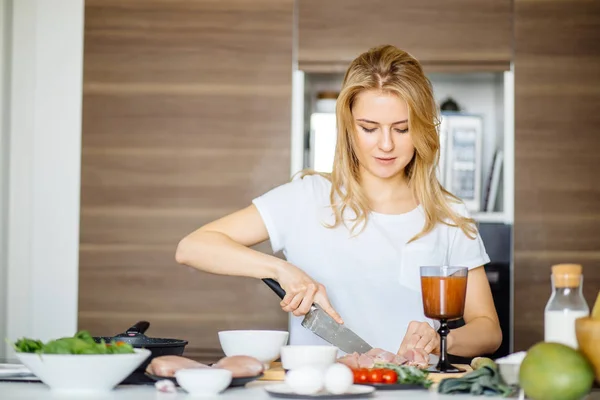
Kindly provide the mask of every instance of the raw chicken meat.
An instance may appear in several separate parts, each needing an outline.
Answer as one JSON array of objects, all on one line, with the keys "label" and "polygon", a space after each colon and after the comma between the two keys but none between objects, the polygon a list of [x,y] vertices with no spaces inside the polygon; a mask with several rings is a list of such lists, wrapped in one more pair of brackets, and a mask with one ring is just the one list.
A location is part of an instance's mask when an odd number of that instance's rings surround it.
[{"label": "raw chicken meat", "polygon": [[[146,369],[147,373],[162,377],[174,377],[176,371],[183,369],[202,368],[209,368],[208,365],[202,364],[187,358],[179,356],[161,356],[153,359]],[[252,357],[246,356],[234,356],[230,357],[225,357],[221,359],[211,367],[215,368],[229,369],[232,373],[233,378],[244,377],[253,377],[262,373],[264,369],[263,364],[258,360]]]},{"label": "raw chicken meat", "polygon": [[223,368],[231,371],[233,378],[244,377],[254,377],[262,373],[265,365],[255,358],[247,356],[232,356],[223,358],[213,365],[214,368]]},{"label": "raw chicken meat", "polygon": [[429,367],[429,354],[423,349],[410,349],[405,352],[402,356],[408,360],[408,365],[417,367],[422,369]]},{"label": "raw chicken meat", "polygon": [[344,364],[353,369],[362,368],[371,368],[377,363],[390,363],[400,365],[409,365],[421,368],[427,368],[429,356],[423,349],[412,349],[407,351],[402,355],[398,355],[378,348],[374,348],[363,354],[355,353],[349,354],[338,359],[337,361]]},{"label": "raw chicken meat", "polygon": [[174,377],[175,372],[181,369],[200,368],[208,368],[208,366],[184,357],[178,356],[160,356],[153,359],[147,367],[146,372],[157,376],[166,377]]}]

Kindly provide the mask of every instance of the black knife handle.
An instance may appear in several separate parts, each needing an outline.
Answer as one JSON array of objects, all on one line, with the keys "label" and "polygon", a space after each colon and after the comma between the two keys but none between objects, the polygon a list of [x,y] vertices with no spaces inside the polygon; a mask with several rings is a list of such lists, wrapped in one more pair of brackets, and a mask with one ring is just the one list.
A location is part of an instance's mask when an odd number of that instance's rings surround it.
[{"label": "black knife handle", "polygon": [[286,293],[284,289],[282,288],[278,282],[270,278],[266,278],[261,280],[270,288],[282,299],[285,297]]}]

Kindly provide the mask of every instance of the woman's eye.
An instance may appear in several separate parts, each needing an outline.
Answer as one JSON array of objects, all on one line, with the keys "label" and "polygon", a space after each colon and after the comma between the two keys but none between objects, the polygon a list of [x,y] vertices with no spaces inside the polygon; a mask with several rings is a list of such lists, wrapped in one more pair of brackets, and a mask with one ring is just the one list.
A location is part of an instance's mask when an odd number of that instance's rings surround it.
[{"label": "woman's eye", "polygon": [[396,132],[401,133],[403,134],[408,132],[410,130],[407,128],[405,129],[396,129],[395,128]]},{"label": "woman's eye", "polygon": [[375,128],[369,129],[363,126],[360,127],[364,130],[362,131],[364,131],[368,133],[371,133],[375,131],[377,129]]}]

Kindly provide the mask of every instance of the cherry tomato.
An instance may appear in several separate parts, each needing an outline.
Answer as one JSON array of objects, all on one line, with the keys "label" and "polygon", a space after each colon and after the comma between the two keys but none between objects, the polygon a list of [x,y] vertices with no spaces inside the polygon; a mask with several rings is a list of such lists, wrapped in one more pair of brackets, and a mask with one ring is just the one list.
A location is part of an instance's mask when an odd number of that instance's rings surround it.
[{"label": "cherry tomato", "polygon": [[382,383],[383,381],[383,370],[381,369],[372,369],[369,373],[368,377],[368,381],[372,383]]},{"label": "cherry tomato", "polygon": [[359,369],[354,370],[354,383],[367,383],[368,381],[368,370],[363,368],[359,368]]},{"label": "cherry tomato", "polygon": [[382,380],[383,378],[383,383],[388,384],[393,384],[397,383],[398,379],[398,375],[394,370],[386,369],[383,373]]}]

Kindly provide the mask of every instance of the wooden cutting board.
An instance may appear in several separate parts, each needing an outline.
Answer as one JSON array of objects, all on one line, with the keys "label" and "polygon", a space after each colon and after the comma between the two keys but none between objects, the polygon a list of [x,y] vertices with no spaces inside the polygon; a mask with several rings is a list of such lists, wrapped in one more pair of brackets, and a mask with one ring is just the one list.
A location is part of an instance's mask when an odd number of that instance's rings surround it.
[{"label": "wooden cutting board", "polygon": [[[264,376],[258,380],[271,381],[283,381],[285,378],[285,371],[282,367],[280,362],[274,362],[269,369],[264,372]],[[460,377],[466,373],[472,371],[472,368],[468,365],[459,364],[455,364],[456,367],[463,369],[467,371],[462,373],[444,374],[433,373],[429,374],[429,378],[435,383],[439,383],[442,379]]]},{"label": "wooden cutting board", "polygon": [[285,371],[282,367],[281,362],[273,362],[268,370],[264,371],[264,375],[258,380],[273,381],[283,381],[285,377]]}]

